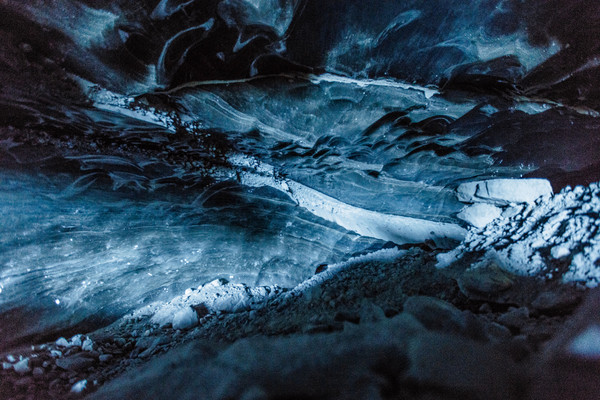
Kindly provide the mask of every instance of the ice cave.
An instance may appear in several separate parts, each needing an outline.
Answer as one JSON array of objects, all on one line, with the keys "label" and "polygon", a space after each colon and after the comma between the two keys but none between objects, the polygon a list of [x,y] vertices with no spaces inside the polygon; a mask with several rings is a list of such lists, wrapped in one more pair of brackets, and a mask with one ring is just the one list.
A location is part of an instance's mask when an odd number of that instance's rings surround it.
[{"label": "ice cave", "polygon": [[600,396],[600,2],[595,0],[0,0],[0,399],[321,400],[337,399],[500,400],[599,400]]}]

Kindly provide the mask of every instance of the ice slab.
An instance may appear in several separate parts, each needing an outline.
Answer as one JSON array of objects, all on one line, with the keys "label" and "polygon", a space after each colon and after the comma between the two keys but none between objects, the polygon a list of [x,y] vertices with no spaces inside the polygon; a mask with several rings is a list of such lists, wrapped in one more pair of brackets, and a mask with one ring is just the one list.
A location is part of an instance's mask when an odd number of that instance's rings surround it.
[{"label": "ice slab", "polygon": [[539,197],[553,194],[552,187],[549,181],[545,179],[493,179],[488,180],[468,182],[460,184],[457,189],[457,196],[460,201],[468,203],[484,202],[502,205],[506,205],[512,203],[532,203]]},{"label": "ice slab", "polygon": [[482,203],[477,203],[466,207],[456,216],[463,220],[476,227],[481,228],[491,222],[502,214],[502,210],[500,208],[490,204]]}]

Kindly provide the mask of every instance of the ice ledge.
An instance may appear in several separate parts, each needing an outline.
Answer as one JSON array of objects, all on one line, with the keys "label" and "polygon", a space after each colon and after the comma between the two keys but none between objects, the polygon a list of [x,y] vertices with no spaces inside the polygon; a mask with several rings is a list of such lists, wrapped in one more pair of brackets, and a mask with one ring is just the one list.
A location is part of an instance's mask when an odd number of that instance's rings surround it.
[{"label": "ice ledge", "polygon": [[551,196],[553,193],[551,185],[549,181],[545,179],[493,179],[461,183],[456,190],[458,200],[467,204],[456,217],[477,228],[482,228],[497,218],[501,216],[508,206],[518,204],[531,204],[537,199],[544,196]]},{"label": "ice ledge", "polygon": [[542,196],[548,196],[553,194],[552,187],[549,181],[545,179],[494,179],[490,180],[474,181],[460,184],[457,189],[457,196],[459,201],[467,203],[479,203],[481,202],[499,205],[508,205],[512,203],[532,203],[538,198]]}]

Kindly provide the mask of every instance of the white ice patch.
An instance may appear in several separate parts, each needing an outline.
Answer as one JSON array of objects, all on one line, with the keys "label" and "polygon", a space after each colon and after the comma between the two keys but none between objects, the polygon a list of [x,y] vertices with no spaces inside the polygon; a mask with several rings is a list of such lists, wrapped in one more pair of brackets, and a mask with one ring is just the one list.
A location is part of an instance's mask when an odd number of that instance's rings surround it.
[{"label": "white ice patch", "polygon": [[[563,282],[579,282],[590,287],[597,287],[600,281],[600,183],[594,183],[587,187],[566,188],[554,196],[540,198],[534,203],[510,207],[503,212],[501,217],[496,219],[481,229],[472,227],[463,243],[450,253],[438,255],[438,267],[445,267],[469,253],[476,252],[483,252],[485,258],[493,258],[495,262],[514,273],[526,275],[542,275],[548,278],[556,277],[561,273]],[[557,262],[563,264],[562,268],[553,267]]]},{"label": "white ice patch", "polygon": [[194,307],[203,306],[209,312],[221,311],[226,312],[238,312],[257,308],[272,296],[281,292],[280,288],[276,286],[270,287],[249,287],[243,284],[232,284],[223,279],[216,279],[195,289],[187,289],[183,295],[177,297],[166,303],[157,302],[149,305],[133,313],[133,317],[151,315],[151,322],[162,327],[171,324],[174,329],[188,329],[198,324],[198,314],[194,311]]},{"label": "white ice patch", "polygon": [[568,348],[569,352],[574,355],[586,358],[591,358],[596,359],[600,358],[600,325],[592,325],[585,330],[572,340]]},{"label": "white ice patch", "polygon": [[194,326],[198,323],[198,314],[194,310],[194,309],[190,307],[186,307],[176,312],[173,317],[172,325],[173,329],[179,329],[183,330],[188,329]]},{"label": "white ice patch", "polygon": [[80,393],[86,389],[87,385],[87,380],[81,380],[73,385],[71,389],[71,392],[74,393]]},{"label": "white ice patch", "polygon": [[505,205],[512,203],[530,203],[542,196],[553,194],[551,185],[549,181],[545,179],[493,179],[491,180],[467,182],[460,184],[457,189],[457,194],[459,201],[471,203],[478,202],[484,202]]},{"label": "white ice patch", "polygon": [[465,207],[457,216],[459,218],[478,228],[482,228],[483,227],[497,218],[502,214],[502,210],[499,208],[493,205],[482,203],[474,204],[470,206]]}]

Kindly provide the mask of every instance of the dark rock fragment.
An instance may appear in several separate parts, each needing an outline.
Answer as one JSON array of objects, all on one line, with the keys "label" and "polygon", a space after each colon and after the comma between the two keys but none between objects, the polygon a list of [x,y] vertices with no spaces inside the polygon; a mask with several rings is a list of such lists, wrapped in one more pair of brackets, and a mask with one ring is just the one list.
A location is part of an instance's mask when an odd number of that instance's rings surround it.
[{"label": "dark rock fragment", "polygon": [[56,360],[56,365],[61,368],[68,371],[74,371],[72,372],[82,371],[92,366],[96,363],[96,360],[87,356],[86,354],[82,353],[77,353],[77,354],[67,357]]}]

